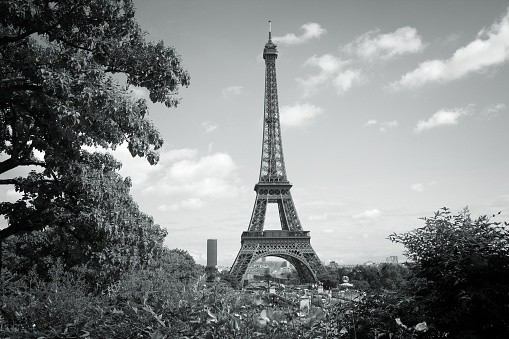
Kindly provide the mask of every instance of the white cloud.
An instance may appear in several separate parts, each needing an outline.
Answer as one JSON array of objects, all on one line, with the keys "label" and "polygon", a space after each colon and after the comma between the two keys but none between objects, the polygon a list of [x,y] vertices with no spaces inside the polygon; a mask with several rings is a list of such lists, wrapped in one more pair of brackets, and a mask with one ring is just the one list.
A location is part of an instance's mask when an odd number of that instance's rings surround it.
[{"label": "white cloud", "polygon": [[401,55],[421,52],[424,47],[420,37],[417,33],[417,29],[407,26],[406,27],[402,27],[391,33],[381,34],[379,29],[372,30],[358,37],[352,42],[345,46],[344,50],[348,52],[353,53],[364,59],[372,61],[376,59],[383,59],[387,60]]},{"label": "white cloud", "polygon": [[377,209],[373,209],[371,210],[367,210],[361,213],[352,216],[353,219],[366,220],[371,220],[379,218],[381,214],[381,211]]},{"label": "white cloud", "polygon": [[328,31],[324,30],[318,23],[314,23],[310,22],[312,23],[307,23],[301,26],[304,31],[303,35],[297,36],[293,33],[289,33],[281,37],[276,37],[272,38],[274,43],[289,44],[288,45],[305,43],[314,38],[319,38]]},{"label": "white cloud", "polygon": [[334,233],[334,230],[329,228],[325,228],[327,229],[323,229],[322,232],[325,233],[329,234]]},{"label": "white cloud", "polygon": [[22,198],[23,196],[24,195],[20,192],[18,192],[14,189],[9,189],[5,191],[5,197],[6,201],[13,202]]},{"label": "white cloud", "polygon": [[399,124],[397,120],[392,120],[394,121],[386,122],[382,122],[380,125],[380,130],[381,132],[385,132],[390,128],[394,128],[398,126]]},{"label": "white cloud", "polygon": [[377,124],[377,120],[373,119],[369,120],[368,122],[366,122],[364,126],[369,126]]},{"label": "white cloud", "polygon": [[307,216],[307,220],[312,221],[322,221],[327,219],[328,215],[325,213],[323,214],[311,215]]},{"label": "white cloud", "polygon": [[502,103],[500,103],[496,104],[490,105],[484,108],[481,112],[481,116],[486,119],[489,120],[499,115],[501,111],[505,110],[506,109],[506,105]]},{"label": "white cloud", "polygon": [[489,68],[503,63],[509,59],[509,6],[508,11],[500,21],[496,22],[488,29],[484,29],[480,31],[476,39],[471,42],[467,45],[459,49],[448,59],[440,60],[441,59],[430,60],[423,62],[414,70],[403,75],[399,81],[389,84],[393,90],[397,90],[405,88],[414,88],[428,83],[435,82],[443,83],[459,79],[475,72],[480,73],[485,71]]},{"label": "white cloud", "polygon": [[410,189],[419,193],[423,192],[426,189],[431,186],[437,185],[435,184],[438,183],[434,180],[431,181],[427,183],[417,183],[410,185]]},{"label": "white cloud", "polygon": [[453,125],[457,125],[460,117],[471,114],[472,105],[462,108],[457,108],[447,109],[445,108],[440,110],[434,114],[427,120],[419,120],[414,130],[417,134],[425,130],[446,125],[450,126]]},{"label": "white cloud", "polygon": [[197,157],[197,153],[185,151],[179,155],[190,155],[175,162],[164,161],[165,157],[161,156],[157,176],[152,176],[152,182],[147,184],[143,190],[144,193],[181,197],[182,201],[181,205],[185,206],[185,200],[198,202],[190,199],[209,199],[235,196],[239,189],[238,186],[237,166],[228,154],[219,152],[201,157]]},{"label": "white cloud", "polygon": [[139,190],[145,194],[164,196],[170,196],[179,202],[159,206],[160,211],[185,209],[190,210],[200,208],[206,205],[208,199],[221,198],[235,196],[240,190],[237,166],[231,157],[225,153],[218,152],[201,157],[197,150],[188,148],[166,150],[160,153],[160,160],[158,164],[151,167],[144,158],[132,158],[125,145],[112,152],[114,156],[124,164],[119,172],[124,177],[131,177],[134,190]]},{"label": "white cloud", "polygon": [[319,57],[315,55],[311,56],[304,64],[305,65],[317,66],[324,72],[327,74],[333,73],[340,69],[345,63],[345,62],[338,58],[337,58],[330,54],[325,54]]},{"label": "white cloud", "polygon": [[178,211],[183,209],[186,210],[198,210],[202,208],[206,205],[201,199],[197,198],[190,198],[182,201],[178,203],[176,203],[169,205],[170,206],[164,204],[159,206],[158,210],[163,212],[170,211]]},{"label": "white cloud", "polygon": [[325,54],[319,57],[314,55],[307,60],[304,64],[306,66],[314,66],[319,68],[320,72],[316,75],[311,75],[304,79],[300,77],[296,79],[298,83],[304,90],[304,96],[308,96],[314,93],[322,86],[326,86],[331,83],[337,90],[338,94],[343,94],[354,85],[363,83],[365,79],[360,70],[356,69],[347,69],[345,68],[351,61],[344,61],[330,54]]},{"label": "white cloud", "polygon": [[322,108],[316,106],[309,103],[305,103],[301,104],[297,103],[297,104],[290,106],[282,106],[280,110],[280,117],[281,125],[285,127],[302,127],[309,124],[313,121],[315,117],[322,113]]},{"label": "white cloud", "polygon": [[424,188],[424,184],[420,183],[415,183],[410,186],[410,190],[411,189],[415,191],[421,193],[419,192],[423,192]]},{"label": "white cloud", "polygon": [[206,133],[209,133],[217,129],[217,124],[212,123],[208,121],[203,121],[205,122],[201,123],[201,127],[203,127],[204,128]]},{"label": "white cloud", "polygon": [[446,38],[441,39],[441,43],[444,45],[448,45],[449,44],[454,43],[459,39],[459,35],[455,33],[452,33],[445,37]]},{"label": "white cloud", "polygon": [[236,85],[234,86],[230,86],[226,88],[222,89],[222,94],[224,99],[229,99],[229,98],[241,95],[243,92],[243,87],[241,86]]},{"label": "white cloud", "polygon": [[364,78],[361,73],[360,69],[348,69],[344,71],[339,73],[333,80],[333,84],[337,90],[338,94],[343,94],[351,88],[355,84],[359,84],[363,82]]},{"label": "white cloud", "polygon": [[127,147],[127,142],[125,142],[114,150],[108,150],[98,147],[99,148],[91,147],[85,147],[86,150],[90,152],[107,152],[112,154],[115,159],[119,160],[122,164],[119,174],[124,177],[130,177],[133,185],[133,187],[140,185],[147,181],[150,176],[155,172],[157,172],[157,166],[151,166],[145,158],[137,157],[132,157],[132,156]]},{"label": "white cloud", "polygon": [[199,152],[195,149],[185,148],[181,148],[183,149],[175,149],[164,152],[162,156],[161,157],[161,161],[165,163],[168,162],[173,162],[184,159],[197,157]]}]

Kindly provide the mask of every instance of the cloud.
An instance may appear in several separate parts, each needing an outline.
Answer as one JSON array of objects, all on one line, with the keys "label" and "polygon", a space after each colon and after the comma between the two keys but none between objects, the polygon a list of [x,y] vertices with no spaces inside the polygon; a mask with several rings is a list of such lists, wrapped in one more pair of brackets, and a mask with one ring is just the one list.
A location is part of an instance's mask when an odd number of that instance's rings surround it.
[{"label": "cloud", "polygon": [[446,45],[454,43],[459,39],[459,35],[455,33],[452,33],[445,37],[446,38],[441,39],[441,43],[444,45]]},{"label": "cloud", "polygon": [[316,106],[309,103],[305,103],[301,104],[297,103],[297,104],[290,106],[282,106],[280,110],[280,117],[281,125],[285,127],[301,127],[311,124],[315,117],[322,113],[322,108]]},{"label": "cloud", "polygon": [[178,203],[176,203],[169,205],[170,206],[164,204],[159,206],[158,210],[163,212],[170,211],[178,211],[183,209],[186,210],[198,210],[202,208],[206,205],[201,199],[197,198],[190,198],[182,201]]},{"label": "cloud", "polygon": [[425,130],[430,129],[441,126],[447,126],[457,125],[460,118],[463,116],[471,114],[472,105],[462,108],[455,108],[449,109],[445,108],[440,110],[434,114],[427,120],[419,120],[414,130],[417,134]]},{"label": "cloud", "polygon": [[135,186],[141,185],[148,180],[153,173],[157,172],[157,166],[151,166],[145,158],[139,157],[133,157],[129,151],[127,145],[126,141],[122,145],[118,146],[115,150],[107,149],[100,147],[84,147],[85,150],[91,152],[111,153],[115,159],[119,160],[122,164],[119,174],[124,177],[130,177],[134,188]]},{"label": "cloud", "polygon": [[503,63],[509,59],[509,6],[508,11],[500,21],[496,22],[488,29],[484,29],[479,32],[477,38],[465,46],[455,51],[453,55],[448,59],[441,60],[439,59],[429,60],[422,63],[414,70],[403,75],[400,80],[390,84],[390,88],[394,90],[399,90],[405,88],[415,88],[431,82],[445,83],[462,78],[472,73],[481,73],[485,71],[489,68]]},{"label": "cloud", "polygon": [[345,51],[355,54],[364,59],[372,61],[379,59],[388,60],[401,55],[421,52],[424,47],[420,37],[417,33],[417,29],[407,26],[406,27],[402,27],[391,33],[381,34],[379,29],[372,30],[360,36],[344,47]]},{"label": "cloud", "polygon": [[[224,198],[236,195],[240,190],[237,166],[229,154],[218,152],[204,156],[200,156],[198,150],[188,148],[165,150],[160,153],[160,160],[158,164],[153,166],[149,165],[145,158],[132,158],[125,144],[110,153],[124,165],[119,172],[123,177],[131,177],[134,189],[146,194],[176,197],[181,202],[170,205],[161,205],[161,209],[191,209],[206,203],[206,199]],[[91,149],[90,151],[101,151],[101,149]]]},{"label": "cloud", "polygon": [[125,145],[112,152],[113,156],[122,162],[123,166],[119,172],[123,177],[131,177],[133,185],[133,190],[137,190],[144,194],[171,197],[175,202],[158,206],[159,210],[163,211],[170,210],[174,211],[183,209],[190,210],[197,209],[205,206],[208,200],[235,196],[241,189],[237,170],[237,166],[229,154],[218,152],[203,156],[195,149],[186,148],[161,151],[159,164],[151,167],[144,158],[132,158]]},{"label": "cloud", "polygon": [[209,133],[217,129],[217,124],[212,123],[208,121],[204,121],[206,122],[201,123],[201,127],[203,127],[204,128],[206,133]]},{"label": "cloud", "polygon": [[156,194],[164,196],[174,196],[182,199],[181,206],[186,207],[184,201],[188,200],[188,204],[199,201],[190,199],[211,199],[235,196],[239,189],[237,185],[239,181],[237,171],[237,166],[233,160],[228,154],[219,152],[201,157],[198,156],[197,152],[189,152],[186,148],[185,151],[179,152],[178,155],[187,155],[187,157],[175,161],[176,157],[169,160],[162,153],[160,163],[155,167],[159,167],[157,175],[152,175],[151,182],[146,184],[143,192],[147,194]]},{"label": "cloud", "polygon": [[502,111],[506,109],[506,105],[502,103],[500,103],[496,104],[490,105],[484,108],[481,112],[481,116],[486,119],[489,120],[499,115]]},{"label": "cloud", "polygon": [[301,26],[301,29],[305,31],[302,35],[298,36],[292,33],[289,33],[281,37],[276,37],[272,38],[273,42],[276,43],[291,45],[297,44],[301,44],[305,43],[314,38],[319,38],[328,31],[324,30],[318,23],[314,23],[310,22],[305,24]]},{"label": "cloud", "polygon": [[222,89],[222,94],[224,99],[229,99],[229,98],[241,95],[243,92],[243,88],[244,87],[235,85],[236,86],[230,86],[226,88]]},{"label": "cloud", "polygon": [[14,189],[9,189],[5,191],[5,200],[9,202],[14,202],[22,198],[23,196],[23,194],[22,193],[17,191]]},{"label": "cloud", "polygon": [[420,183],[415,183],[410,186],[410,189],[420,193],[421,192],[423,192],[424,188],[424,184]]},{"label": "cloud", "polygon": [[394,121],[386,122],[382,122],[380,125],[380,130],[381,132],[385,132],[390,128],[394,128],[398,126],[399,125],[397,120],[392,120]]},{"label": "cloud", "polygon": [[362,83],[364,79],[363,75],[359,69],[348,69],[339,73],[333,80],[333,84],[339,95],[343,94],[351,88],[355,84]]},{"label": "cloud", "polygon": [[[382,122],[380,124],[380,128],[379,128],[381,132],[386,132],[388,129],[397,127],[399,124],[397,120],[392,120],[394,121]],[[375,125],[379,122],[376,121],[378,120],[372,119],[370,120],[363,125],[366,126],[370,126]]]},{"label": "cloud", "polygon": [[181,148],[183,149],[175,149],[164,152],[162,156],[162,161],[165,162],[173,162],[184,159],[197,157],[199,152],[195,149],[185,148]]},{"label": "cloud", "polygon": [[319,68],[320,72],[316,75],[311,75],[304,79],[300,77],[296,79],[298,83],[304,90],[304,96],[308,96],[314,93],[322,86],[326,86],[330,84],[336,88],[338,94],[343,94],[355,85],[363,83],[365,78],[359,69],[344,68],[351,62],[349,61],[344,61],[330,54],[325,54],[319,57],[314,55],[304,62],[304,66],[314,66]]},{"label": "cloud", "polygon": [[327,219],[328,218],[328,214],[324,213],[324,214],[311,215],[307,216],[307,220],[310,221],[322,221]]},{"label": "cloud", "polygon": [[425,184],[423,183],[417,183],[410,185],[410,189],[419,193],[423,192],[427,186],[428,187],[431,186],[436,185],[436,181],[433,180]]},{"label": "cloud", "polygon": [[352,216],[353,219],[364,220],[373,220],[379,218],[381,214],[381,211],[377,209],[373,209],[371,210],[367,210],[361,213]]},{"label": "cloud", "polygon": [[365,126],[369,126],[377,124],[377,120],[373,119],[370,120],[363,125]]}]

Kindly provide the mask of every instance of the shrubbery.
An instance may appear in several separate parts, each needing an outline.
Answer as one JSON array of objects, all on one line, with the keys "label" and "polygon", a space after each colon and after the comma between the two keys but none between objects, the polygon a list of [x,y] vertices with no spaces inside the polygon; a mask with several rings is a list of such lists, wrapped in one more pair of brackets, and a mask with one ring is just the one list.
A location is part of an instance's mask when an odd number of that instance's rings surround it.
[{"label": "shrubbery", "polygon": [[505,227],[483,216],[473,221],[467,210],[454,216],[446,209],[425,220],[426,226],[404,234],[393,234],[390,239],[404,244],[411,262],[408,269],[392,265],[383,265],[379,270],[354,268],[350,273],[350,278],[362,279],[369,288],[353,300],[327,303],[316,297],[309,313],[303,314],[296,303],[247,294],[231,288],[227,274],[218,274],[211,282],[207,282],[205,269],[195,263],[186,251],[164,249],[157,258],[144,268],[124,272],[119,279],[100,292],[91,287],[85,278],[87,268],[78,265],[68,269],[58,257],[45,275],[39,275],[35,267],[24,273],[6,269],[2,271],[3,296],[0,308],[0,336],[7,338],[205,338],[492,338],[508,338],[509,300],[508,235]]},{"label": "shrubbery", "polygon": [[413,297],[414,313],[420,313],[433,324],[440,333],[448,333],[449,337],[468,338],[509,338],[509,240],[508,223],[495,222],[485,215],[473,220],[467,208],[454,216],[446,207],[430,218],[423,218],[426,226],[401,235],[393,234],[390,239],[405,246],[407,256],[412,262],[407,294]]}]

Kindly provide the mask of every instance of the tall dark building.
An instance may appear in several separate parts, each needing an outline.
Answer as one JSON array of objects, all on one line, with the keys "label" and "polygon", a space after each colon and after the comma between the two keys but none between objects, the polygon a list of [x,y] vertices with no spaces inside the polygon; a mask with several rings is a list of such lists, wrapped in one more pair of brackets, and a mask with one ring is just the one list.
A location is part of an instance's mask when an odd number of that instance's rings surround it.
[{"label": "tall dark building", "polygon": [[207,267],[213,267],[217,266],[217,239],[208,239],[207,242]]}]

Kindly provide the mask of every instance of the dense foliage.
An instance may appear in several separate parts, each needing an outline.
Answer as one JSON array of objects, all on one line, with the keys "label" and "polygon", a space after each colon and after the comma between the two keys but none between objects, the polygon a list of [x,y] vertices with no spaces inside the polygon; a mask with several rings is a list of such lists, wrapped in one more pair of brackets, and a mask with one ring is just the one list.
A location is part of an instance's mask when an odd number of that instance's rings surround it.
[{"label": "dense foliage", "polygon": [[121,273],[134,268],[141,269],[147,266],[154,257],[160,255],[164,238],[167,232],[154,223],[152,218],[140,212],[137,205],[129,194],[130,182],[121,178],[113,169],[103,168],[105,161],[115,162],[110,156],[97,153],[87,156],[92,160],[86,170],[81,171],[84,167],[79,164],[68,164],[65,174],[74,185],[70,188],[73,193],[53,200],[52,212],[45,215],[44,220],[49,225],[43,229],[11,237],[5,240],[3,245],[7,250],[3,263],[10,269],[19,273],[27,272],[33,267],[42,277],[57,260],[61,260],[66,270],[78,266],[85,266],[88,278],[94,280],[98,287],[103,287],[117,279]]},{"label": "dense foliage", "polygon": [[[0,231],[0,239],[15,234],[52,227],[75,227],[69,232],[77,234],[83,223],[94,224],[106,232],[116,232],[126,216],[113,214],[122,209],[128,210],[128,223],[136,223],[137,207],[132,204],[113,211],[110,206],[123,203],[114,189],[121,184],[113,173],[121,165],[107,156],[89,153],[90,147],[114,148],[126,142],[132,156],[145,157],[152,165],[158,161],[157,151],[164,143],[159,133],[147,117],[148,111],[145,99],[137,97],[131,93],[133,86],[144,87],[149,91],[151,101],[164,103],[169,107],[177,106],[178,100],[175,96],[180,86],[188,86],[190,77],[181,65],[181,60],[174,48],[165,46],[163,42],[156,43],[146,42],[143,32],[134,18],[135,11],[131,0],[83,0],[79,1],[13,0],[1,0],[0,8],[0,174],[14,173],[12,178],[0,180],[0,184],[13,186],[21,196],[17,202],[0,202],[0,214],[7,218],[8,226]],[[32,169],[26,177],[11,171],[20,168]]]},{"label": "dense foliage", "polygon": [[413,261],[409,286],[417,309],[442,333],[448,333],[449,337],[468,338],[509,338],[509,240],[508,223],[494,222],[487,216],[481,216],[474,220],[467,209],[454,215],[445,207],[430,218],[423,218],[426,226],[401,235],[393,234],[390,239],[405,245],[407,257]]},{"label": "dense foliage", "polygon": [[[331,281],[347,275],[354,284],[353,290],[340,287],[332,296],[312,292],[309,312],[299,306],[303,290],[278,291],[279,297],[268,295],[265,290],[259,295],[230,288],[228,275],[198,266],[185,251],[163,249],[143,268],[123,272],[117,280],[99,293],[90,293],[90,282],[78,265],[72,270],[65,270],[61,259],[55,258],[44,276],[34,268],[24,273],[9,269],[2,274],[3,281],[8,281],[0,309],[0,335],[9,338],[99,338],[257,338],[506,338],[509,331],[506,321],[508,307],[507,268],[507,228],[483,216],[473,220],[467,211],[454,216],[446,209],[425,220],[426,226],[404,234],[393,234],[389,239],[403,243],[412,262],[406,265],[385,264],[333,269],[328,273]],[[8,245],[3,255],[14,255]],[[207,282],[207,274],[214,278]]]},{"label": "dense foliage", "polygon": [[[359,299],[324,302],[321,296],[312,298],[313,302],[308,312],[299,306],[300,294],[286,295],[286,299],[280,299],[264,294],[259,295],[234,290],[219,279],[207,285],[204,270],[194,264],[186,253],[181,251],[172,251],[171,262],[175,265],[165,265],[148,270],[128,272],[102,294],[87,293],[86,283],[76,274],[64,271],[59,262],[50,269],[48,281],[39,280],[36,272],[30,272],[25,279],[17,279],[12,275],[8,277],[14,281],[9,284],[0,309],[0,336],[10,338],[179,338],[362,338],[383,333],[374,322],[367,322],[362,319],[362,303]],[[399,334],[399,338],[407,338],[416,333],[415,328],[404,329],[386,315],[388,333]],[[191,269],[192,275],[184,277],[180,274],[184,268]]]},{"label": "dense foliage", "polygon": [[352,284],[358,289],[363,291],[384,290],[397,290],[402,288],[405,284],[409,271],[406,265],[402,265],[390,263],[384,263],[376,265],[356,265],[352,267],[327,267],[327,274],[321,274],[317,276],[325,289],[336,288],[343,283],[343,277],[347,276]]}]

